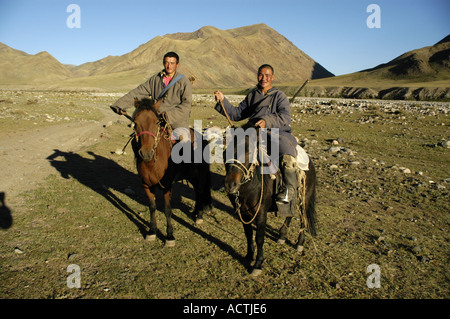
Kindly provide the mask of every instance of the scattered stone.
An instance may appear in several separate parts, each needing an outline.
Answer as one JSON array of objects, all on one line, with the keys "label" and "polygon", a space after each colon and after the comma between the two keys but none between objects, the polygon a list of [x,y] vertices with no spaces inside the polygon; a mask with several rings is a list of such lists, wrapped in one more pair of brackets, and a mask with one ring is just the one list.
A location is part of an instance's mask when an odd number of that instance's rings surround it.
[{"label": "scattered stone", "polygon": [[343,148],[339,146],[331,146],[327,151],[331,153],[332,154],[336,154],[340,152]]},{"label": "scattered stone", "polygon": [[407,168],[403,167],[399,167],[398,169],[403,173],[406,174],[410,174],[411,172],[411,170]]},{"label": "scattered stone", "polygon": [[450,140],[446,141],[441,141],[436,145],[444,148],[450,148]]}]

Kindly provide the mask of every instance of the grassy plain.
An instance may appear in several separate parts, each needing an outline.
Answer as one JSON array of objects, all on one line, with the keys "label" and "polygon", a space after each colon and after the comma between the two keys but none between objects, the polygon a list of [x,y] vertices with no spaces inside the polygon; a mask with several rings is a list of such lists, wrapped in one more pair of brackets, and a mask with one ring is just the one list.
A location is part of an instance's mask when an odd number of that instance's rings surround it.
[{"label": "grassy plain", "polygon": [[[244,258],[246,247],[243,230],[222,187],[224,172],[222,164],[212,164],[214,210],[206,216],[202,226],[195,226],[190,211],[194,207],[192,187],[184,183],[176,183],[173,203],[176,247],[164,247],[165,221],[163,213],[157,214],[160,233],[155,243],[143,240],[142,231],[148,228],[148,207],[136,173],[130,147],[123,156],[114,153],[124,146],[131,131],[124,120],[107,125],[97,143],[71,151],[57,151],[48,159],[55,170],[36,187],[9,201],[13,223],[11,227],[0,231],[0,298],[187,298],[298,299],[339,298],[449,298],[449,176],[450,160],[449,149],[441,146],[441,141],[449,139],[449,115],[433,104],[385,102],[397,107],[396,112],[374,102],[320,99],[301,99],[292,108],[294,134],[304,146],[317,167],[318,177],[317,201],[318,235],[314,238],[307,236],[304,255],[299,255],[294,247],[298,232],[298,219],[291,225],[287,245],[277,245],[277,233],[283,221],[280,217],[270,216],[266,237],[264,273],[255,279],[250,276]],[[227,126],[226,120],[214,111],[211,95],[196,95],[191,119],[202,119],[204,126]],[[63,114],[71,108],[58,108],[58,94],[47,94],[48,101],[40,103],[42,115],[57,111],[62,120],[66,116],[75,119],[75,115]],[[28,119],[26,105],[5,102],[16,119],[23,118],[17,125],[24,130],[36,119]],[[369,288],[367,267],[372,264],[380,265],[381,288]],[[81,288],[68,288],[68,266],[74,264],[80,266]],[[116,97],[103,97],[81,106],[97,114],[97,108],[102,105],[106,108]],[[75,93],[65,97],[65,103],[77,105],[84,95]],[[343,149],[338,154],[328,151],[335,139]],[[19,128],[6,126],[1,133]],[[44,120],[37,125],[52,125]],[[10,96],[11,102],[17,101],[18,97]]]}]

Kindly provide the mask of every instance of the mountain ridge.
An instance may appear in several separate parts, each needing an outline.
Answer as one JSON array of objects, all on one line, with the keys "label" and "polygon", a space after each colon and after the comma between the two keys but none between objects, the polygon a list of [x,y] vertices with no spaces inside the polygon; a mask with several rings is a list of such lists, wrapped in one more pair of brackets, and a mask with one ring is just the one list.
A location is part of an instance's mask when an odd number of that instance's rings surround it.
[{"label": "mountain ridge", "polygon": [[[181,32],[157,36],[133,50],[121,56],[108,56],[99,60],[78,65],[51,65],[61,73],[50,70],[41,79],[34,74],[29,77],[30,81],[40,83],[48,82],[54,85],[73,85],[80,81],[89,85],[90,80],[95,78],[97,82],[104,78],[105,86],[117,86],[113,84],[122,73],[128,76],[133,73],[129,81],[125,79],[119,81],[122,85],[127,82],[129,86],[138,85],[137,80],[143,81],[150,76],[162,69],[162,59],[164,54],[169,51],[176,51],[180,56],[180,72],[188,76],[193,76],[197,79],[195,85],[201,88],[219,87],[223,88],[242,87],[253,85],[256,81],[256,71],[260,64],[268,63],[274,65],[276,76],[289,81],[335,76],[327,70],[283,36],[265,24],[261,23],[227,30],[222,30],[212,26],[205,26],[193,32]],[[46,57],[48,61],[55,62],[54,58],[43,53],[32,56],[26,55],[29,60]],[[4,74],[0,74],[0,84],[6,84]],[[26,70],[20,69],[21,73],[27,74]]]},{"label": "mountain ridge", "polygon": [[380,89],[385,91],[391,87],[417,87],[421,86],[450,88],[450,34],[433,45],[406,52],[386,63],[380,64],[372,68],[345,75],[335,76],[278,32],[265,24],[261,23],[225,30],[208,25],[192,32],[177,32],[154,37],[128,53],[118,56],[109,55],[99,60],[76,65],[62,64],[49,53],[45,51],[32,55],[0,43],[0,85],[34,85],[50,88],[73,88],[95,90],[114,90],[125,91],[135,87],[163,68],[162,57],[167,51],[176,51],[180,56],[180,64],[179,71],[187,76],[195,77],[194,90],[217,88],[226,89],[241,89],[250,87],[256,84],[256,69],[263,63],[274,65],[276,85],[292,91],[307,79],[311,80],[304,92],[318,92],[322,94],[339,91],[338,87],[347,92],[361,92],[376,97]]}]

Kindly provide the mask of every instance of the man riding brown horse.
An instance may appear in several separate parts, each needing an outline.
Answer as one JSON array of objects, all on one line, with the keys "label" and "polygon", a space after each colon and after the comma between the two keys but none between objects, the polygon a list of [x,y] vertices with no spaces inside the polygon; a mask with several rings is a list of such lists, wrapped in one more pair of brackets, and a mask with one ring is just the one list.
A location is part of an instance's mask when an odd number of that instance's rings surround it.
[{"label": "man riding brown horse", "polygon": [[156,100],[161,100],[161,105],[159,109],[163,116],[168,122],[173,130],[180,128],[188,128],[192,101],[192,91],[191,84],[188,78],[176,71],[179,66],[179,56],[174,52],[169,52],[164,55],[163,61],[164,69],[151,77],[146,81],[125,95],[114,103],[111,107],[115,112],[121,115],[122,112],[134,106],[134,99],[137,98],[139,100],[150,97]]}]

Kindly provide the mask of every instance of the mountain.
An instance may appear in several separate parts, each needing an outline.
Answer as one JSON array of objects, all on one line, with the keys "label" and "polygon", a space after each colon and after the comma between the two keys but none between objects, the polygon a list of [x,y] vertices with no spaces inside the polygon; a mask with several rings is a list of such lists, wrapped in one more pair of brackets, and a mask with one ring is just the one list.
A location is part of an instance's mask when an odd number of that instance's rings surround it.
[{"label": "mountain", "polygon": [[180,72],[186,75],[196,77],[194,88],[242,88],[252,86],[256,83],[256,71],[261,64],[268,63],[274,67],[276,79],[284,81],[303,81],[307,79],[329,77],[333,75],[278,32],[264,24],[259,24],[227,30],[221,30],[211,26],[204,27],[194,32],[168,34],[156,37],[132,51],[121,56],[109,56],[102,59],[77,66],[61,64],[46,51],[33,55],[13,49],[3,44],[0,47],[0,84],[46,84],[50,87],[75,87],[126,90],[134,87],[163,68],[162,61],[165,52],[176,51],[180,57]]},{"label": "mountain", "polygon": [[258,24],[229,30],[221,30],[211,26],[204,27],[194,32],[168,34],[156,37],[127,54],[120,56],[110,56],[94,62],[86,63],[72,69],[75,76],[82,77],[95,77],[97,83],[103,79],[107,82],[113,82],[120,81],[119,77],[132,75],[130,81],[135,85],[143,81],[151,75],[162,69],[162,59],[164,54],[169,51],[176,51],[180,57],[180,72],[188,76],[194,76],[196,80],[194,88],[226,88],[247,87],[256,84],[256,71],[261,64],[268,63],[274,67],[276,77],[285,81],[290,81],[329,77],[333,75],[292,43],[273,29],[264,24]]},{"label": "mountain", "polygon": [[371,69],[363,71],[361,72],[368,72],[371,76],[378,77],[400,78],[407,77],[411,79],[416,78],[422,78],[434,79],[439,78],[439,75],[449,75],[450,65],[450,35],[449,35],[432,46],[422,48],[407,52],[385,64],[379,65]]},{"label": "mountain", "polygon": [[0,43],[0,85],[31,84],[35,84],[44,83],[52,81],[60,81],[69,78],[73,76],[72,72],[51,55],[47,52],[43,51],[33,55],[28,54],[22,51],[14,49],[4,44]]},{"label": "mountain", "polygon": [[407,52],[386,63],[381,64],[372,68],[349,74],[338,76],[328,79],[311,81],[311,85],[334,86],[338,85],[345,86],[373,86],[377,87],[398,86],[402,85],[411,87],[426,86],[441,86],[450,87],[450,34],[436,44]]},{"label": "mountain", "polygon": [[[302,92],[302,95],[321,97],[370,98],[387,99],[446,100],[450,100],[450,34],[436,44],[407,52],[386,63],[377,66],[373,68],[349,74],[342,75],[331,78],[312,80]],[[289,95],[293,89],[288,86],[282,87]],[[290,86],[297,85],[300,83],[291,83]]]}]

